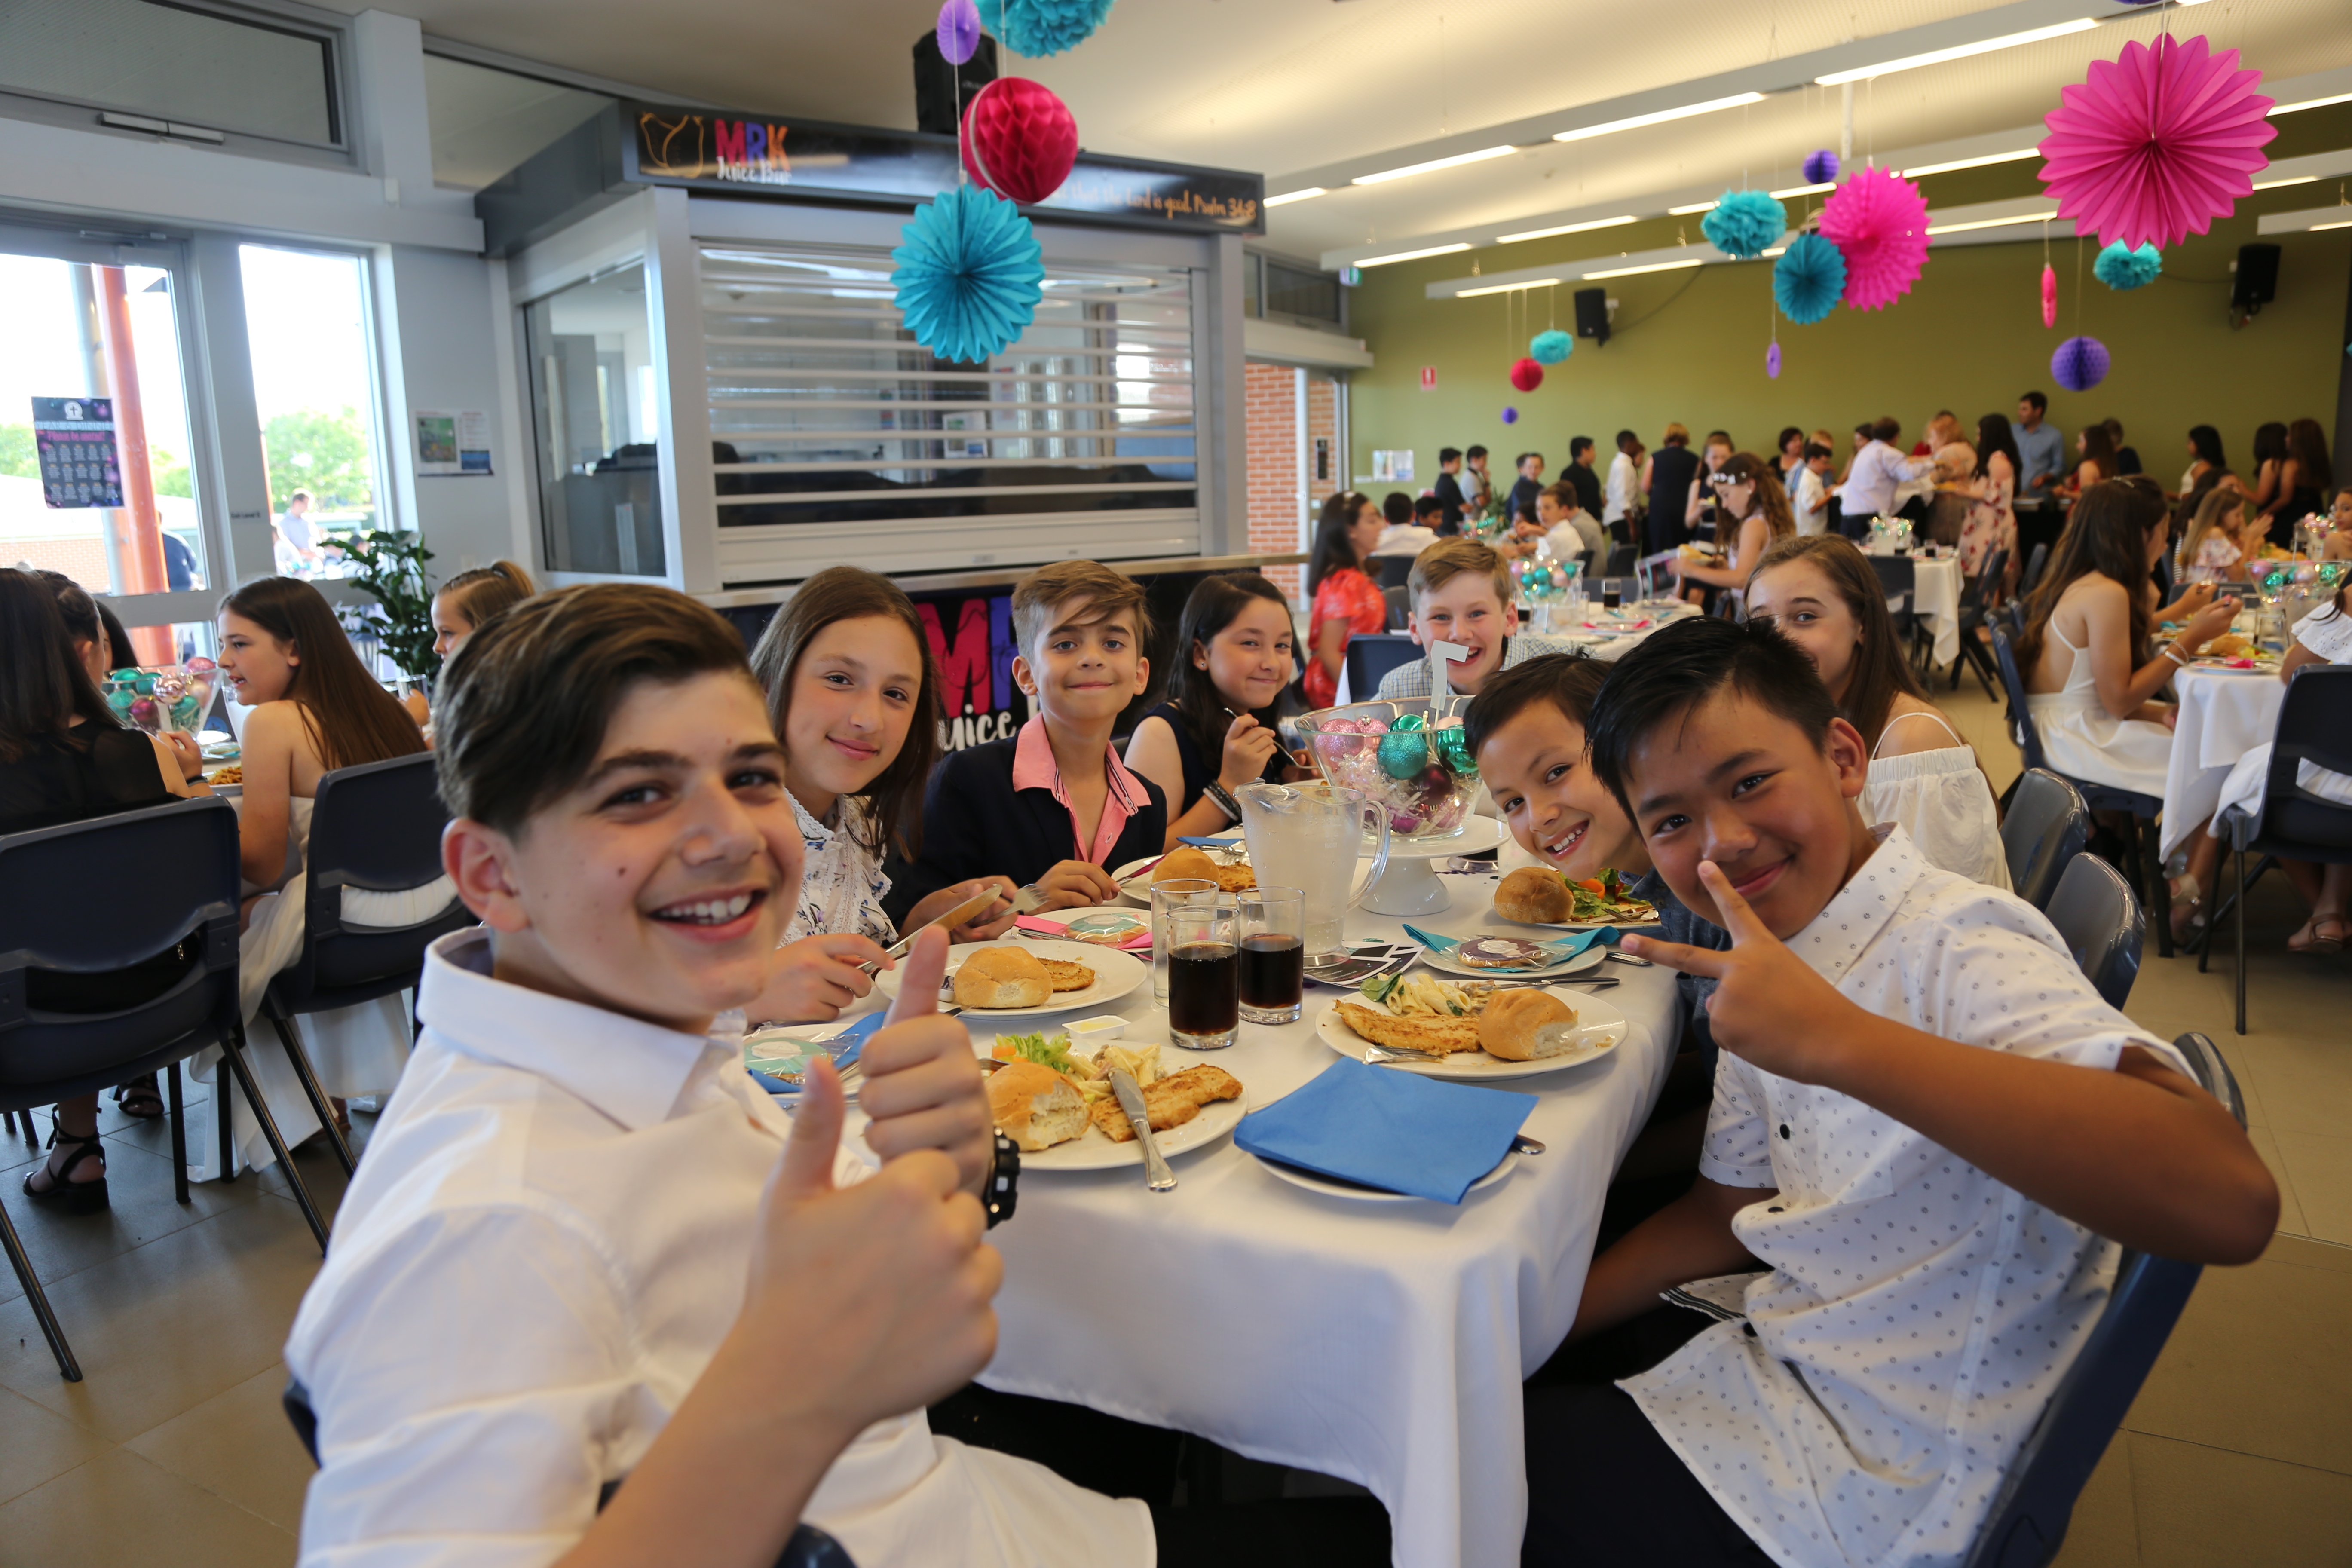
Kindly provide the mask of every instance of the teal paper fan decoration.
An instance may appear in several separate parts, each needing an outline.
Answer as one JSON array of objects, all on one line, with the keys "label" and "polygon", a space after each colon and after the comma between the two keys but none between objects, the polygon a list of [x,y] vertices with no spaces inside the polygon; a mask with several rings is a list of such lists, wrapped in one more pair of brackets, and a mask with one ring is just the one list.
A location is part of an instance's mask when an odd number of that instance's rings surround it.
[{"label": "teal paper fan decoration", "polygon": [[1839,303],[1845,287],[1847,266],[1835,246],[1816,233],[1804,233],[1793,239],[1776,263],[1773,279],[1774,297],[1783,313],[1797,324],[1811,324],[1822,319]]},{"label": "teal paper fan decoration", "polygon": [[1766,193],[1755,191],[1728,191],[1703,218],[1701,226],[1706,238],[1724,253],[1740,260],[1758,257],[1787,231],[1786,213],[1780,203]]},{"label": "teal paper fan decoration", "polygon": [[2155,245],[2144,243],[2135,248],[2127,247],[2119,241],[2108,245],[2097,255],[2093,267],[2094,276],[2116,291],[2127,291],[2140,288],[2155,280],[2161,271],[2160,254]]},{"label": "teal paper fan decoration", "polygon": [[1529,355],[1543,365],[1556,364],[1570,357],[1573,351],[1573,339],[1569,333],[1557,330],[1548,330],[1534,336],[1530,343]]},{"label": "teal paper fan decoration", "polygon": [[1019,56],[1036,58],[1059,54],[1085,41],[1106,20],[1114,0],[977,0],[980,16],[986,28]]},{"label": "teal paper fan decoration", "polygon": [[1031,226],[1014,205],[977,185],[961,185],[916,208],[912,220],[902,228],[903,244],[892,252],[897,303],[916,340],[940,359],[961,363],[983,363],[1016,339],[1032,320],[1042,297],[1042,252]]}]

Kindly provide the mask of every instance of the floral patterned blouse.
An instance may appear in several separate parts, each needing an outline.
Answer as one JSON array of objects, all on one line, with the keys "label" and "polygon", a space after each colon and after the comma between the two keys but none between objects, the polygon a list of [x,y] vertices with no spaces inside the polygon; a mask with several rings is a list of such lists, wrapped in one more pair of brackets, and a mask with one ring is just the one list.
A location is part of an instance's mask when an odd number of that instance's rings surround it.
[{"label": "floral patterned blouse", "polygon": [[2193,559],[2181,563],[2180,579],[2187,584],[2221,583],[2245,559],[2242,549],[2219,529],[2210,529],[2200,542]]},{"label": "floral patterned blouse", "polygon": [[[1319,647],[1321,629],[1328,622],[1339,621],[1347,626],[1349,637],[1359,633],[1378,634],[1386,628],[1389,606],[1381,589],[1360,569],[1344,568],[1327,574],[1316,592],[1311,607],[1307,643],[1310,650]],[[1337,700],[1337,680],[1310,651],[1306,662],[1304,688],[1308,703],[1317,709],[1331,706]],[[1360,700],[1368,700],[1369,694],[1358,694]]]},{"label": "floral patterned blouse", "polygon": [[2004,477],[1998,468],[1989,467],[1987,474],[1973,482],[1973,498],[1958,542],[1963,576],[1974,577],[1979,574],[1988,554],[1995,549],[2008,549],[2013,560],[2019,548],[2013,500],[2014,474]]},{"label": "floral patterned blouse", "polygon": [[784,930],[780,945],[814,934],[861,933],[885,947],[896,942],[898,932],[881,903],[892,885],[878,858],[865,849],[850,828],[850,813],[856,813],[861,826],[869,809],[865,801],[846,795],[838,799],[832,814],[840,825],[831,826],[812,816],[794,796],[792,804],[805,842],[805,864],[791,921]]}]

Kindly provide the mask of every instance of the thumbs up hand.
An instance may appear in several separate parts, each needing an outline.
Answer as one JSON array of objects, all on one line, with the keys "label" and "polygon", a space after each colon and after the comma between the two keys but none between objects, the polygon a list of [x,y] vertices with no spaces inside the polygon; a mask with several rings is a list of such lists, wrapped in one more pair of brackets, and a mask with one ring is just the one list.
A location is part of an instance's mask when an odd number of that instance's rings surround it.
[{"label": "thumbs up hand", "polygon": [[860,1103],[872,1121],[865,1134],[867,1144],[887,1163],[919,1150],[937,1150],[953,1160],[962,1190],[980,1193],[993,1162],[993,1136],[982,1079],[967,1030],[958,1020],[938,1015],[937,998],[950,945],[945,932],[926,929],[919,936],[903,963],[901,989],[888,1014],[888,1022],[867,1041],[860,1059],[866,1077]]}]

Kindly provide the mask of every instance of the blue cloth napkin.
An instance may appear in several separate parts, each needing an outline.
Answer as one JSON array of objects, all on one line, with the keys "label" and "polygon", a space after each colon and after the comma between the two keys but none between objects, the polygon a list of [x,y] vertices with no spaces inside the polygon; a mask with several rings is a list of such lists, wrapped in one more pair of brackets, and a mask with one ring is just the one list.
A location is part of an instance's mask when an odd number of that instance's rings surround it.
[{"label": "blue cloth napkin", "polygon": [[1240,1147],[1271,1160],[1376,1188],[1458,1205],[1470,1185],[1499,1164],[1536,1101],[1533,1095],[1445,1083],[1342,1058],[1297,1091],[1243,1119],[1234,1137]]},{"label": "blue cloth napkin", "polygon": [[[832,1056],[837,1069],[845,1069],[859,1058],[865,1043],[885,1021],[887,1010],[876,1010],[864,1015],[834,1036],[803,1048],[810,1050],[824,1050]],[[762,1089],[772,1095],[793,1095],[800,1092],[800,1085],[751,1068],[751,1075]],[[769,1053],[782,1061],[801,1053],[795,1049]]]},{"label": "blue cloth napkin", "polygon": [[[1597,942],[1615,945],[1622,933],[1614,926],[1603,926],[1554,941],[1538,942],[1553,955],[1546,963],[1528,968],[1543,968],[1580,954]],[[1407,923],[1402,928],[1408,936],[1430,951],[1442,954],[1452,952],[1464,940],[1422,931]],[[1507,968],[1497,973],[1515,972]]]},{"label": "blue cloth napkin", "polygon": [[1205,848],[1231,848],[1241,841],[1241,837],[1238,833],[1221,837],[1193,836],[1180,836],[1180,843]]}]

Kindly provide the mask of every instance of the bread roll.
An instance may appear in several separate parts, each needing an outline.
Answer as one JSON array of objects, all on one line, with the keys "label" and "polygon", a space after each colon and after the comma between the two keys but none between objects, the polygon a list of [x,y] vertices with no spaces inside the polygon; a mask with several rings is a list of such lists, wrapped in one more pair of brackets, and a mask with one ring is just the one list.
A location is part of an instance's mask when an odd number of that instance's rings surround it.
[{"label": "bread roll", "polygon": [[1489,1055],[1502,1059],[1524,1061],[1562,1054],[1578,1043],[1577,1014],[1565,1002],[1540,990],[1508,990],[1496,996],[1476,1023],[1480,1045]]},{"label": "bread roll", "polygon": [[1053,993],[1052,982],[1041,963],[1032,953],[1013,947],[982,947],[974,952],[955,973],[952,989],[955,1001],[964,1007],[997,1009],[1039,1006],[1048,1002]]},{"label": "bread roll", "polygon": [[988,1077],[986,1090],[993,1122],[1024,1152],[1037,1152],[1083,1135],[1088,1124],[1088,1111],[1083,1097],[1063,1077],[1040,1064],[1016,1059]]},{"label": "bread roll", "polygon": [[1199,879],[1214,882],[1218,880],[1218,866],[1205,851],[1193,846],[1180,845],[1177,848],[1165,854],[1151,873],[1152,883],[1177,879]]},{"label": "bread roll", "polygon": [[1538,923],[1556,923],[1569,921],[1573,904],[1565,884],[1558,874],[1544,867],[1529,866],[1511,871],[1499,881],[1493,902],[1497,912],[1507,919]]}]

